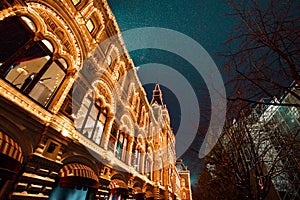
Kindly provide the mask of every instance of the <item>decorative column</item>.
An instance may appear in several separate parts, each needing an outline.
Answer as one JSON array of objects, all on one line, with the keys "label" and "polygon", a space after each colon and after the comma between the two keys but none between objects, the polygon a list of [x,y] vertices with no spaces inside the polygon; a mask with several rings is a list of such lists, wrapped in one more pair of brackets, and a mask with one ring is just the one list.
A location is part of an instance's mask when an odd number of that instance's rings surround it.
[{"label": "decorative column", "polygon": [[107,120],[105,124],[103,136],[103,138],[101,142],[101,146],[106,150],[108,149],[108,145],[110,134],[112,127],[114,119],[114,115],[110,113],[107,116]]},{"label": "decorative column", "polygon": [[153,191],[154,195],[153,193],[154,199],[155,200],[160,200],[160,189],[157,184],[156,186],[155,184]]},{"label": "decorative column", "polygon": [[65,79],[62,84],[62,85],[55,96],[49,108],[54,114],[58,114],[57,113],[61,107],[67,95],[74,83],[75,79],[76,75],[77,77],[77,72],[74,68],[74,70],[69,70],[66,75]]},{"label": "decorative column", "polygon": [[145,157],[146,154],[145,151],[143,152],[141,152],[140,165],[140,173],[143,174],[144,174],[144,170],[145,172],[144,167],[145,159],[146,155]]},{"label": "decorative column", "polygon": [[128,153],[127,151],[126,163],[129,165],[127,166],[131,166],[132,155],[133,141],[134,138],[130,136],[128,136],[127,149]]}]

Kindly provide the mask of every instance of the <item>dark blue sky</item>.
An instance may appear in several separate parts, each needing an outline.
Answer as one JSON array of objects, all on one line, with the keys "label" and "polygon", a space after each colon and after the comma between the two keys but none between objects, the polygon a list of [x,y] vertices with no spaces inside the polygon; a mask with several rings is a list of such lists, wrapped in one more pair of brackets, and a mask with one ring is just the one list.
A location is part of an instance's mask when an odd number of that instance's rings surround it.
[{"label": "dark blue sky", "polygon": [[[224,58],[216,55],[227,50],[223,44],[230,35],[236,23],[233,18],[226,16],[232,11],[225,0],[165,0],[161,1],[149,0],[108,0],[110,6],[118,22],[121,31],[124,31],[135,28],[148,27],[159,27],[166,28],[178,31],[194,39],[210,54],[220,71],[222,71],[224,62]],[[210,105],[209,95],[205,84],[202,78],[187,61],[177,55],[165,51],[152,49],[143,49],[129,52],[136,66],[149,63],[159,63],[170,66],[180,72],[189,82],[192,86],[198,98],[199,105],[189,105],[192,106],[199,106],[201,114],[200,119],[195,119],[195,122],[200,124],[198,137],[196,137],[192,145],[182,157],[190,170],[192,175],[192,182],[196,182],[199,173],[202,167],[202,163],[198,156],[198,151],[201,145],[202,137],[207,128],[208,124]],[[170,113],[172,126],[176,135],[181,115],[180,110],[180,105],[172,91],[162,87],[163,91],[164,103],[166,103]],[[154,85],[146,85],[145,88],[150,98],[153,86]],[[223,78],[226,82],[226,77],[224,74]],[[153,82],[156,83],[155,76]]]}]

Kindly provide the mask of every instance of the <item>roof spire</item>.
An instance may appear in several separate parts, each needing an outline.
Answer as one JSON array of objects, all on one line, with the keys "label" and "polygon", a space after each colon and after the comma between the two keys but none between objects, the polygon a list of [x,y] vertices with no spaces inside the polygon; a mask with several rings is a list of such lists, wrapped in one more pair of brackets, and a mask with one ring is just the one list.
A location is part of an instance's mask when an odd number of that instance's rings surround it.
[{"label": "roof spire", "polygon": [[153,91],[153,95],[152,97],[151,104],[154,104],[155,102],[160,105],[163,105],[162,97],[162,93],[160,87],[158,83],[157,82]]}]

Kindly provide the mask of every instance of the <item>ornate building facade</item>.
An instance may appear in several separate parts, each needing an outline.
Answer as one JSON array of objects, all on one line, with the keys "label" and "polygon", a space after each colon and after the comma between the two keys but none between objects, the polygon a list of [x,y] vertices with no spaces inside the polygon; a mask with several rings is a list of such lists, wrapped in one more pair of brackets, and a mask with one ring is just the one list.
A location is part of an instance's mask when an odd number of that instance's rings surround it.
[{"label": "ornate building facade", "polygon": [[106,1],[102,0],[4,0],[0,2],[0,154],[0,199],[186,199],[181,196],[180,175],[176,169],[175,140],[170,124],[169,112],[163,102],[159,85],[155,86],[151,103],[147,100],[145,92],[136,74],[133,63],[125,47],[116,21]]},{"label": "ornate building facade", "polygon": [[178,159],[176,162],[176,168],[179,174],[180,178],[180,195],[182,200],[191,200],[192,198],[191,189],[190,176],[190,172],[185,164],[184,164],[182,159]]}]

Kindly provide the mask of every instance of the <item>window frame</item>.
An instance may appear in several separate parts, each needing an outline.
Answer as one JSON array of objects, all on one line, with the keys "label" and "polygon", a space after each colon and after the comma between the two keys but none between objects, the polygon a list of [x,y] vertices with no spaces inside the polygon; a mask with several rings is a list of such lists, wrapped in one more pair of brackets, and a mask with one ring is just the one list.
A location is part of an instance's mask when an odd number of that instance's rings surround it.
[{"label": "window frame", "polygon": [[[10,17],[13,23],[20,23],[20,28],[25,30],[28,37],[26,42],[20,46],[13,50],[13,51],[5,60],[0,67],[0,73],[1,79],[10,85],[15,88],[21,93],[29,98],[42,107],[48,109],[53,99],[57,94],[62,85],[65,80],[67,73],[67,68],[58,60],[63,57],[60,57],[54,60],[54,53],[53,55],[54,48],[53,44],[45,37],[44,37],[37,41],[34,41],[35,33],[23,19],[24,17],[32,21],[30,18],[25,15],[15,16],[6,17],[8,21]],[[10,81],[5,78],[14,68],[10,69],[13,64],[21,58],[24,53],[30,52],[31,48],[35,48],[35,45],[43,51],[47,55],[43,57],[50,56],[49,60],[46,61],[33,78],[23,90],[17,87]],[[53,93],[48,94],[52,94],[45,104],[40,102],[36,99],[30,96],[29,94],[34,88],[40,80],[43,75],[50,69],[53,63],[60,67],[64,75],[64,76],[57,87]],[[45,40],[51,44],[53,49],[49,49],[45,43]]]}]

